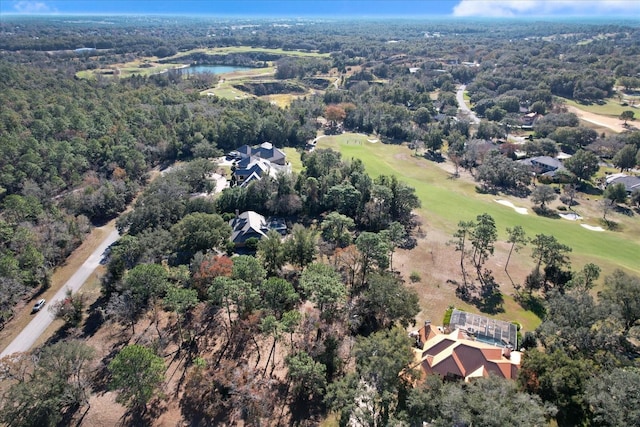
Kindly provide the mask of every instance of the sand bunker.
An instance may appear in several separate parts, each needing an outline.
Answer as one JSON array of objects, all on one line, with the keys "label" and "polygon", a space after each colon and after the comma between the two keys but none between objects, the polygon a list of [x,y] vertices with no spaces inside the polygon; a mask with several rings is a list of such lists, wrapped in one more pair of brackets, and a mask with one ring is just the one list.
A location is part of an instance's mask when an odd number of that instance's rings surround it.
[{"label": "sand bunker", "polygon": [[596,231],[604,231],[604,229],[602,227],[598,226],[593,226],[586,224],[581,224],[581,226],[589,230]]},{"label": "sand bunker", "polygon": [[573,221],[580,220],[583,218],[579,215],[575,213],[569,213],[567,214],[559,214],[560,217],[564,219]]},{"label": "sand bunker", "polygon": [[367,141],[371,143],[376,143],[380,141],[377,139],[367,139]]},{"label": "sand bunker", "polygon": [[512,202],[505,200],[494,200],[498,203],[503,205],[514,209],[517,213],[525,215],[529,213],[528,212],[526,208],[520,207],[516,207]]}]

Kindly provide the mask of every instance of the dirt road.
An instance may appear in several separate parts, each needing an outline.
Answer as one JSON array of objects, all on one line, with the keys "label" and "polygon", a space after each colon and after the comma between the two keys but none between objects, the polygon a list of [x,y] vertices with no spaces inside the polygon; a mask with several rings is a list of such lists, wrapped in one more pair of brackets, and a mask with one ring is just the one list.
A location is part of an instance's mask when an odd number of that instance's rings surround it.
[{"label": "dirt road", "polygon": [[57,301],[64,300],[67,289],[77,292],[89,277],[100,264],[106,249],[120,237],[116,229],[107,234],[99,245],[87,259],[58,291],[46,304],[43,308],[7,347],[0,354],[0,358],[16,352],[24,352],[29,350],[54,319],[54,314],[48,309]]},{"label": "dirt road", "polygon": [[568,111],[576,114],[580,119],[598,126],[605,127],[612,130],[612,131],[620,133],[626,130],[621,122],[621,120],[617,118],[600,115],[583,110],[573,106],[567,106]]}]

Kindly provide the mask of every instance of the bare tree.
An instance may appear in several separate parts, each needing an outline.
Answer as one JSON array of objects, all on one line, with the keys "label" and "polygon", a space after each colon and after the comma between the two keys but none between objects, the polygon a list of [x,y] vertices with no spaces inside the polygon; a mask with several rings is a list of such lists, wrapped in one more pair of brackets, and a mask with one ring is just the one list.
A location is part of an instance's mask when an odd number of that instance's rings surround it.
[{"label": "bare tree", "polygon": [[508,256],[504,269],[513,286],[514,282],[508,272],[508,267],[511,255],[514,250],[517,252],[525,245],[528,243],[528,239],[524,230],[521,226],[517,225],[512,228],[507,228],[506,230],[509,236],[507,241],[511,244],[510,250]]}]

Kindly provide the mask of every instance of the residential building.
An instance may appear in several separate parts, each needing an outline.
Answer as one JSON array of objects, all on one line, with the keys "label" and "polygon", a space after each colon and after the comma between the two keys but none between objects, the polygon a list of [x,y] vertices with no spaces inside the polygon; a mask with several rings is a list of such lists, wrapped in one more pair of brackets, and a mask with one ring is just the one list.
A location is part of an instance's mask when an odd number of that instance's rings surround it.
[{"label": "residential building", "polygon": [[636,190],[640,190],[640,178],[635,176],[630,176],[622,173],[610,175],[606,179],[606,186],[617,184],[623,184],[627,193],[630,194]]},{"label": "residential building", "polygon": [[265,142],[257,146],[252,147],[245,144],[234,151],[240,154],[243,159],[254,157],[266,160],[273,164],[284,166],[286,163],[286,154],[268,142]]},{"label": "residential building", "polygon": [[290,166],[286,161],[286,156],[284,152],[274,147],[271,143],[266,142],[258,146],[252,147],[246,145],[242,146],[228,154],[228,157],[235,159],[233,174],[232,185],[246,186],[251,182],[255,180],[260,180],[265,174],[274,177],[281,171],[286,173],[290,172]]},{"label": "residential building", "polygon": [[471,335],[461,329],[456,328],[451,333],[446,333],[432,326],[429,322],[416,333],[419,337],[422,347],[419,351],[422,368],[426,374],[436,374],[448,379],[461,379],[467,382],[475,378],[493,375],[508,379],[515,379],[520,365],[521,353],[513,350],[511,346],[500,347],[477,340]]},{"label": "residential building", "polygon": [[526,129],[530,129],[538,118],[542,117],[542,115],[538,113],[532,112],[530,113],[524,114],[520,119],[522,127],[522,128]]},{"label": "residential building", "polygon": [[260,180],[263,175],[269,175],[272,168],[271,163],[267,160],[255,157],[246,157],[237,162],[233,173],[235,180],[235,185],[245,186],[254,180]]},{"label": "residential building", "polygon": [[564,168],[563,164],[559,159],[548,156],[540,156],[522,160],[520,162],[531,167],[533,172],[539,175],[553,177],[557,171],[563,170]]},{"label": "residential building", "polygon": [[245,211],[229,221],[229,223],[232,229],[231,240],[237,247],[242,247],[248,239],[253,238],[260,239],[265,236],[269,229],[265,217],[253,211]]}]

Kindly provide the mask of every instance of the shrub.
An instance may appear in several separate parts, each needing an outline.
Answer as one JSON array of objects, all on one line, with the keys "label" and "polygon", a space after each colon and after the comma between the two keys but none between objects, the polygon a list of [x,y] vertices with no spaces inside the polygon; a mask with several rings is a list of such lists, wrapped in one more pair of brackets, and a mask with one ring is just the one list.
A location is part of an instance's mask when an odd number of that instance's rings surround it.
[{"label": "shrub", "polygon": [[443,325],[444,327],[448,327],[450,323],[450,321],[454,307],[452,306],[450,306],[446,311],[444,315],[443,321]]},{"label": "shrub", "polygon": [[420,282],[421,281],[421,277],[419,273],[415,271],[412,271],[409,278],[412,283]]},{"label": "shrub", "polygon": [[245,241],[245,248],[251,251],[256,251],[258,245],[259,239],[254,237],[251,237]]},{"label": "shrub", "polygon": [[537,344],[537,340],[536,336],[534,332],[526,331],[524,337],[521,341],[519,341],[520,346],[518,347],[526,349],[536,348]]}]

